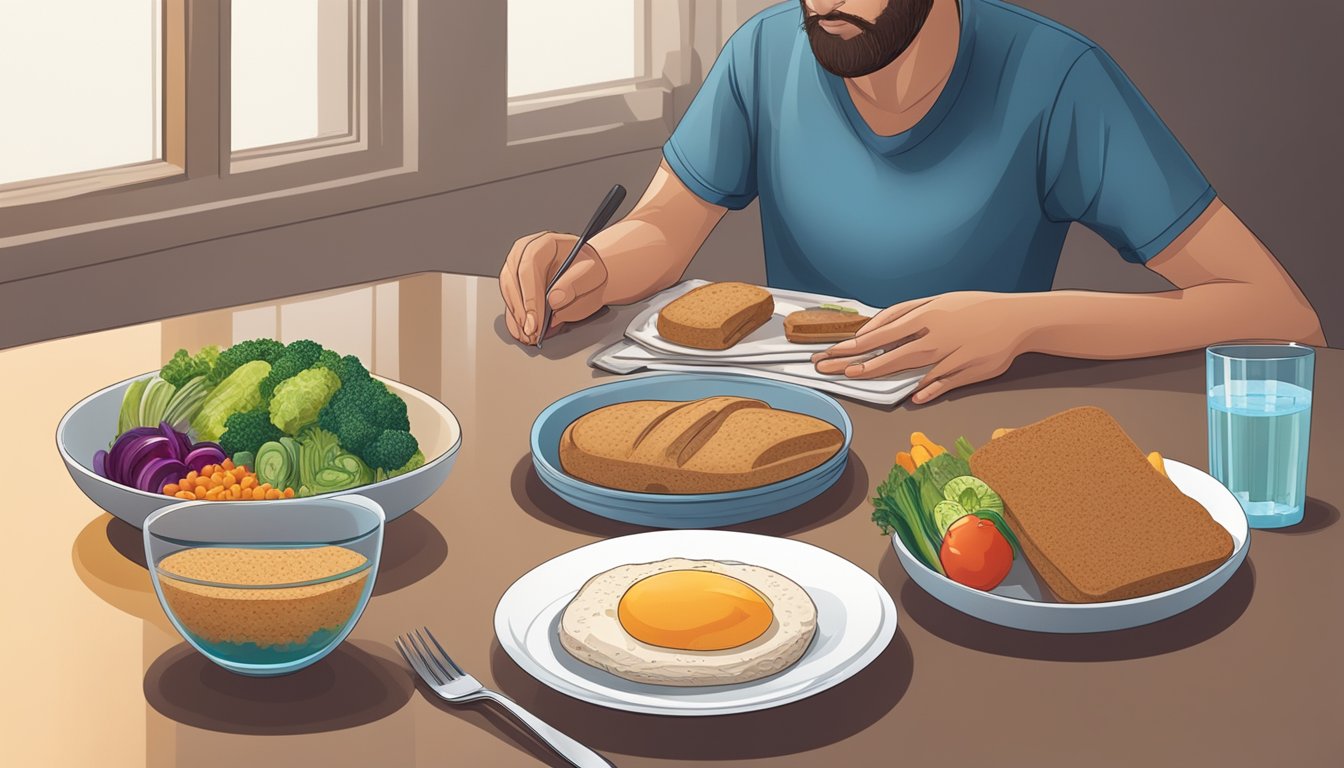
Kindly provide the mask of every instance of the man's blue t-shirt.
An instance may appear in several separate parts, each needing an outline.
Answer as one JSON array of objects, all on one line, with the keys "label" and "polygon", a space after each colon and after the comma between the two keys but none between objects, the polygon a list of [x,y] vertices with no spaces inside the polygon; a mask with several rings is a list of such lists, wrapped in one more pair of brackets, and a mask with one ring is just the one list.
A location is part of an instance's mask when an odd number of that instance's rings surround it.
[{"label": "man's blue t-shirt", "polygon": [[908,131],[892,136],[875,135],[858,113],[842,79],[821,68],[802,28],[800,2],[792,0],[756,15],[732,36],[663,151],[667,163],[687,187],[709,202],[738,210],[759,197],[768,282],[771,286],[851,297],[879,306],[955,290],[1049,291],[1070,222],[1079,221],[1106,239],[1125,259],[1141,264],[1161,252],[1207,208],[1215,193],[1199,169],[1115,62],[1092,42],[1060,25],[998,0],[961,0],[962,38],[950,78],[928,115]]}]

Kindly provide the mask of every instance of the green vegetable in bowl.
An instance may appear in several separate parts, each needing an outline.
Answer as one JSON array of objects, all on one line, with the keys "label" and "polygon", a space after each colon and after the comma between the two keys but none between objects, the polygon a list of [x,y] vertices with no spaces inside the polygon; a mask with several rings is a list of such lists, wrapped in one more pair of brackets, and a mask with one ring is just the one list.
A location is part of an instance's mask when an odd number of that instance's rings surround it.
[{"label": "green vegetable in bowl", "polygon": [[404,466],[419,451],[418,440],[407,431],[395,430],[386,430],[365,449],[364,455],[369,465],[379,469],[398,468]]},{"label": "green vegetable in bowl", "polygon": [[276,385],[269,407],[270,419],[280,430],[290,435],[295,435],[303,428],[317,421],[319,413],[341,387],[340,379],[332,371],[322,368],[311,368],[301,371]]},{"label": "green vegetable in bowl", "polygon": [[[219,384],[229,377],[238,369],[250,363],[258,361],[267,363],[266,374],[270,369],[270,363],[277,359],[284,351],[285,345],[272,339],[261,338],[237,343],[220,353],[210,373],[210,383]],[[266,378],[264,373],[261,378]]]},{"label": "green vegetable in bowl", "polygon": [[[204,401],[192,424],[199,440],[218,441],[225,430],[225,420],[234,413],[251,411],[263,404],[258,385],[270,372],[270,364],[261,360],[254,360],[237,367],[214,388]],[[220,362],[215,369],[216,374],[220,369],[219,365],[224,365],[224,357],[235,348],[231,348],[221,354]]]},{"label": "green vegetable in bowl", "polygon": [[318,415],[318,425],[336,436],[341,447],[359,457],[373,469],[391,470],[402,467],[419,448],[409,431],[409,422],[405,402],[372,377],[355,356],[345,356],[335,367],[342,385]]},{"label": "green vegetable in bowl", "polygon": [[211,345],[204,347],[194,356],[190,355],[186,349],[179,349],[162,369],[159,374],[161,378],[179,388],[183,387],[187,382],[201,376],[208,376],[220,354],[219,347]]},{"label": "green vegetable in bowl", "polygon": [[241,452],[253,453],[259,461],[261,457],[261,449],[264,444],[279,439],[283,434],[271,421],[269,411],[262,406],[250,411],[233,413],[227,417],[225,424],[226,428],[218,441],[226,456]]},{"label": "green vegetable in bowl", "polygon": [[145,390],[150,382],[150,378],[135,380],[130,384],[124,394],[118,417],[117,437],[136,426],[140,426],[139,421],[140,404]]},{"label": "green vegetable in bowl", "polygon": [[970,475],[964,475],[952,479],[943,487],[943,496],[946,500],[957,502],[968,514],[983,508],[994,511],[1002,515],[1004,509],[1003,500],[984,481]]},{"label": "green vegetable in bowl", "polygon": [[163,419],[179,431],[185,431],[198,412],[211,390],[206,375],[198,375],[178,387],[168,404]]},{"label": "green vegetable in bowl", "polygon": [[263,398],[269,400],[278,386],[301,372],[314,367],[325,351],[322,346],[313,341],[304,339],[292,342],[284,348],[283,352],[272,362],[272,371],[261,383],[260,388]]},{"label": "green vegetable in bowl", "polygon": [[255,455],[251,452],[245,451],[241,451],[233,454],[231,458],[235,466],[242,466],[253,470],[255,466]]},{"label": "green vegetable in bowl", "polygon": [[317,427],[309,427],[299,436],[299,496],[307,496],[344,490],[373,482],[373,471],[355,455],[343,451],[335,435]]},{"label": "green vegetable in bowl", "polygon": [[930,570],[945,575],[939,554],[947,531],[957,520],[973,515],[993,522],[1014,550],[1020,549],[1017,540],[1003,520],[1001,498],[981,480],[970,475],[967,459],[972,451],[964,439],[957,440],[957,455],[943,452],[921,463],[912,474],[899,464],[892,469],[887,479],[879,486],[875,497],[873,518],[885,535],[896,534],[910,553]]},{"label": "green vegetable in bowl", "polygon": [[256,462],[255,471],[258,481],[262,483],[270,483],[272,487],[280,489],[299,488],[298,475],[298,464],[293,459],[287,447],[278,441],[271,441],[263,444],[256,453]]},{"label": "green vegetable in bowl", "polygon": [[426,458],[421,450],[417,450],[407,462],[400,468],[392,470],[375,469],[375,482],[379,482],[399,476],[424,466],[426,462]]},{"label": "green vegetable in bowl", "polygon": [[131,383],[124,394],[118,416],[117,437],[136,427],[157,427],[164,421],[171,401],[177,390],[174,385],[154,375]]}]

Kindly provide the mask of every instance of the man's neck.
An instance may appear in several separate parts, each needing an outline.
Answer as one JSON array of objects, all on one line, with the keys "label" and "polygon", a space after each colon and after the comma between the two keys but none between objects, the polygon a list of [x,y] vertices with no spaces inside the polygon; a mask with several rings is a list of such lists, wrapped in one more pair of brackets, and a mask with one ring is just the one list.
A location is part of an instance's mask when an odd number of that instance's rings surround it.
[{"label": "man's neck", "polygon": [[948,80],[954,67],[961,35],[959,0],[934,0],[931,12],[913,43],[900,57],[882,69],[869,75],[845,80],[848,89],[862,111],[870,110],[893,116],[927,113]]}]

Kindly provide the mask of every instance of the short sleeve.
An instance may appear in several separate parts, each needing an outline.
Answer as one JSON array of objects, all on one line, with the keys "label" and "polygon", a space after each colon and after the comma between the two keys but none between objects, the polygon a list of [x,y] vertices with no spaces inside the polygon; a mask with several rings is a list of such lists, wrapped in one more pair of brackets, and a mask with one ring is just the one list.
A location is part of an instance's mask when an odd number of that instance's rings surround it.
[{"label": "short sleeve", "polygon": [[711,203],[735,210],[745,207],[757,197],[756,159],[756,116],[752,107],[755,102],[755,69],[758,22],[754,19],[738,30],[723,48],[690,106],[664,147],[664,158],[681,181],[698,196]]},{"label": "short sleeve", "polygon": [[1042,204],[1047,217],[1055,221],[1079,221],[1109,242],[1128,262],[1145,263],[1163,250],[1193,223],[1215,198],[1214,190],[1186,151],[1118,65],[1105,52],[1093,47],[1078,58],[1065,78],[1046,126],[1041,156]]}]

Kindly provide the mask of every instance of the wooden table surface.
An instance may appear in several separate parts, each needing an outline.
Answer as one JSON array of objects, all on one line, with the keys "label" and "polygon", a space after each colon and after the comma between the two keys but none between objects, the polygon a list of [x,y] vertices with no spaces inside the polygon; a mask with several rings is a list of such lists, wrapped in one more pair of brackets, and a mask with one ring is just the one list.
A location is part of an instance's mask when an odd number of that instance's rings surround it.
[{"label": "wooden table surface", "polygon": [[[967,388],[930,405],[885,409],[845,401],[856,428],[848,470],[833,488],[803,507],[739,529],[799,539],[837,552],[878,578],[899,605],[899,629],[887,652],[855,678],[810,699],[773,710],[735,716],[678,719],[623,713],[572,700],[535,682],[502,652],[491,631],[494,604],[514,579],[549,558],[596,540],[643,530],[591,516],[558,500],[534,476],[528,453],[528,426],[547,403],[609,377],[586,366],[589,353],[618,336],[633,311],[611,310],[534,350],[511,343],[503,326],[497,284],[491,279],[428,274],[0,351],[0,401],[7,405],[0,452],[11,555],[0,587],[6,616],[0,651],[5,662],[0,765],[435,765],[494,766],[561,764],[504,716],[482,705],[453,709],[417,690],[390,640],[420,623],[432,626],[462,666],[622,766],[727,765],[811,766],[946,765],[1334,765],[1344,750],[1344,619],[1338,590],[1344,585],[1343,485],[1335,473],[1344,461],[1344,351],[1319,351],[1306,520],[1290,530],[1254,532],[1248,561],[1216,595],[1183,615],[1143,628],[1090,636],[1043,635],[1001,628],[955,613],[913,586],[871,520],[868,498],[911,431],[983,442],[994,427],[1024,424],[1069,407],[1091,403],[1110,410],[1140,446],[1206,468],[1203,353],[1127,362],[1088,362],[1028,356],[997,381]],[[376,593],[348,642],[307,671],[276,679],[243,679],[213,666],[176,636],[153,596],[138,530],[103,513],[71,483],[52,442],[61,413],[92,390],[158,367],[175,349],[263,336],[309,338],[362,357],[376,372],[437,395],[461,420],[466,441],[452,475],[432,500],[388,527]]]}]

